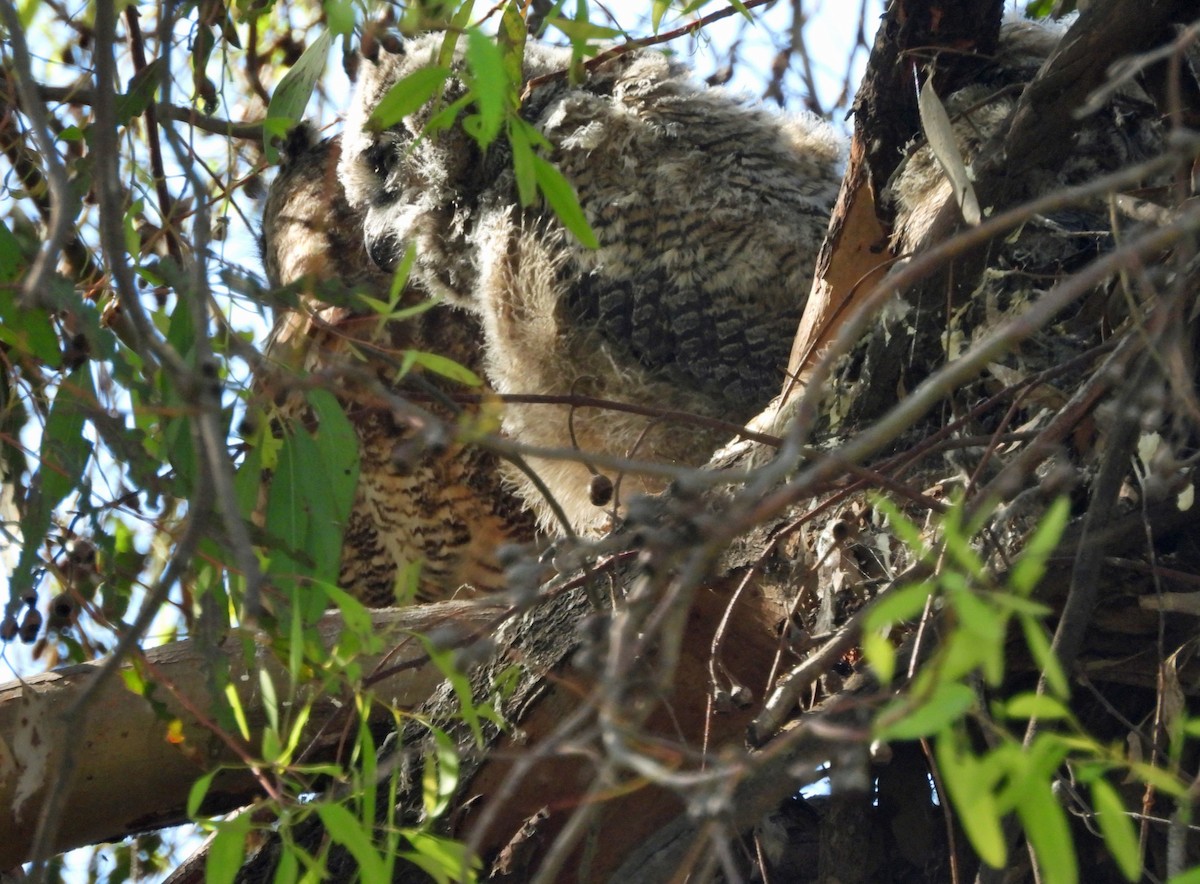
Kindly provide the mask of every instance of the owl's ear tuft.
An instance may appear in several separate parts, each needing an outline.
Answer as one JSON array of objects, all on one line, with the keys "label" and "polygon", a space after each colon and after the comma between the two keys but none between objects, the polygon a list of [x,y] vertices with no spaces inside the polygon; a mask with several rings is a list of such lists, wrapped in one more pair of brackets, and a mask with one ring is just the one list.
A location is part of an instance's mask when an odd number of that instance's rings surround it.
[{"label": "owl's ear tuft", "polygon": [[389,8],[365,28],[360,42],[359,55],[364,59],[373,63],[378,62],[381,51],[393,55],[403,55],[405,51],[405,39],[392,28],[394,16]]},{"label": "owl's ear tuft", "polygon": [[316,146],[318,141],[318,136],[314,127],[306,121],[300,121],[288,131],[280,147],[280,165],[283,170],[292,165]]}]

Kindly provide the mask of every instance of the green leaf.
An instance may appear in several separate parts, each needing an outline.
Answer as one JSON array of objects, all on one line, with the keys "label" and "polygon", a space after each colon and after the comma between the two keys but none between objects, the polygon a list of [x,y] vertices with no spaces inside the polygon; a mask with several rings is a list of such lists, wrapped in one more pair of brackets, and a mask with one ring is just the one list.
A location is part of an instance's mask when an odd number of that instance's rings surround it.
[{"label": "green leaf", "polygon": [[671,4],[670,0],[653,0],[652,7],[652,29],[654,34],[659,34],[661,23],[667,11],[669,11]]},{"label": "green leaf", "polygon": [[992,648],[974,638],[966,630],[956,630],[949,633],[947,641],[940,653],[937,668],[926,667],[918,671],[917,684],[923,684],[928,680],[953,681],[960,680],[974,673],[987,662]]},{"label": "green leaf", "polygon": [[[267,121],[282,119],[286,121],[285,130],[302,118],[316,83],[324,72],[332,39],[331,31],[323,31],[305,50],[301,56],[279,83],[271,98],[267,114]],[[264,128],[264,147],[268,162],[274,164],[279,162],[279,153],[273,136],[278,134],[277,123],[273,132],[269,126]]]},{"label": "green leaf", "polygon": [[1130,769],[1134,776],[1172,797],[1181,798],[1189,791],[1176,777],[1166,770],[1146,763],[1135,762],[1130,765]]},{"label": "green leaf", "polygon": [[943,539],[946,551],[951,560],[966,578],[982,579],[986,573],[985,567],[978,554],[970,543],[970,537],[963,533],[958,521],[959,509],[953,508],[944,515],[942,524],[944,529]]},{"label": "green leaf", "polygon": [[[617,28],[602,26],[590,21],[553,16],[547,18],[545,22],[547,27],[553,27],[569,38],[573,45],[578,46],[590,43],[595,43],[618,39],[625,36],[625,32]],[[657,21],[654,28],[657,29]]]},{"label": "green leaf", "polygon": [[1078,880],[1078,870],[1073,841],[1065,812],[1054,796],[1049,778],[1039,778],[1035,781],[1029,782],[1018,800],[1016,809],[1026,835],[1034,851],[1041,869],[1041,880],[1058,884],[1075,884]]},{"label": "green leaf", "polygon": [[381,638],[375,635],[370,611],[358,600],[336,585],[328,584],[324,588],[330,601],[341,613],[344,626],[347,631],[357,634],[368,649],[380,644]]},{"label": "green leaf", "polygon": [[438,304],[437,300],[426,300],[407,307],[396,309],[394,304],[359,293],[358,300],[372,311],[380,315],[384,324],[396,321],[402,321],[425,312]]},{"label": "green leaf", "polygon": [[279,453],[277,465],[271,479],[264,524],[264,529],[275,545],[268,570],[273,575],[295,575],[300,569],[296,559],[304,550],[308,536],[309,522],[303,470],[308,469],[315,458],[304,456],[312,453],[311,439],[302,431],[285,437]]},{"label": "green leaf", "polygon": [[989,602],[1001,609],[1005,615],[1012,613],[1034,617],[1048,617],[1052,612],[1052,607],[1011,593],[994,590],[990,590],[987,596]]},{"label": "green leaf", "polygon": [[221,824],[215,836],[208,846],[205,880],[208,884],[232,884],[241,866],[245,851],[245,842],[251,826],[250,814],[243,813]]},{"label": "green leaf", "polygon": [[455,33],[465,30],[474,17],[474,0],[464,0],[455,12],[451,18],[447,37],[443,48],[445,52],[447,45],[452,50],[454,44],[453,39]]},{"label": "green leaf", "polygon": [[896,656],[894,647],[889,639],[876,630],[863,632],[861,644],[864,655],[881,683],[885,685],[890,685],[895,673]]},{"label": "green leaf", "polygon": [[916,558],[925,558],[929,552],[928,546],[923,537],[919,528],[911,521],[887,498],[879,497],[872,497],[872,506],[884,514],[888,526]]},{"label": "green leaf", "polygon": [[1060,735],[1050,732],[1040,732],[1030,746],[1023,746],[1015,740],[1009,740],[992,750],[991,755],[1004,765],[1009,774],[1009,781],[997,796],[998,803],[1002,809],[1016,808],[1030,791],[1048,790],[1059,768],[1071,751],[1071,744]]},{"label": "green leaf", "polygon": [[1029,617],[1020,617],[1019,621],[1028,647],[1034,660],[1041,670],[1048,688],[1059,698],[1066,699],[1070,693],[1070,686],[1066,675],[1056,654],[1052,651],[1050,642],[1039,622]]},{"label": "green leaf", "polygon": [[404,561],[399,563],[394,585],[395,605],[400,606],[405,606],[416,603],[420,585],[420,578],[423,566],[423,560],[419,559],[411,562]]},{"label": "green leaf", "polygon": [[482,381],[474,372],[451,359],[438,354],[415,350],[405,350],[399,374],[404,375],[415,365],[446,378],[470,387],[477,387],[482,385]]},{"label": "green leaf", "polygon": [[754,17],[750,11],[741,0],[729,0],[730,5],[751,24],[755,23]]},{"label": "green leaf", "polygon": [[932,582],[920,582],[898,587],[883,594],[874,601],[864,623],[864,630],[876,630],[912,619],[923,611],[935,587]]},{"label": "green leaf", "polygon": [[133,201],[129,209],[125,214],[123,220],[124,239],[127,252],[132,256],[140,255],[142,251],[141,237],[138,229],[144,210],[144,200],[138,199]]},{"label": "green leaf", "polygon": [[1023,693],[1009,700],[1004,707],[1005,715],[1011,718],[1026,720],[1034,718],[1046,720],[1066,720],[1071,718],[1071,713],[1060,701],[1050,696],[1031,693]]},{"label": "green leaf", "polygon": [[414,636],[421,642],[432,663],[437,667],[450,684],[459,702],[462,718],[471,730],[478,746],[483,746],[483,735],[478,708],[475,703],[469,678],[455,665],[453,650],[439,648],[426,635],[418,633]]},{"label": "green leaf", "polygon": [[[198,337],[191,310],[185,300],[180,297],[169,317],[166,333],[168,343],[185,359],[191,358],[195,350],[195,343]],[[185,405],[185,401],[163,381],[164,385],[176,398],[171,401],[172,405]],[[132,226],[136,220],[133,208],[126,216],[126,223]],[[166,261],[158,265],[164,270],[168,269]],[[133,235],[137,237],[136,230],[132,230]]]},{"label": "green leaf", "polygon": [[211,785],[213,779],[218,771],[214,770],[204,774],[194,782],[189,791],[186,807],[186,813],[189,818],[195,819]]},{"label": "green leaf", "polygon": [[289,673],[294,683],[300,679],[304,663],[304,620],[298,605],[293,605],[290,613],[289,626],[288,657]]},{"label": "green leaf", "polygon": [[470,106],[472,96],[469,92],[460,98],[433,114],[426,123],[424,131],[426,135],[432,134],[452,127],[458,119],[460,114]]},{"label": "green leaf", "polygon": [[147,683],[143,675],[136,666],[120,669],[120,674],[127,690],[138,696],[147,696],[149,692]]},{"label": "green leaf", "polygon": [[[27,308],[19,306],[16,301],[16,289],[11,287],[0,289],[0,341],[15,348],[18,353],[29,354],[51,368],[58,368],[61,364],[61,349],[58,337],[47,311],[39,308]],[[6,231],[0,223],[0,283],[5,281],[4,235]]]},{"label": "green leaf", "polygon": [[230,710],[234,717],[240,734],[245,741],[249,742],[251,738],[249,727],[241,701],[234,684],[229,682],[224,689],[224,694]]},{"label": "green leaf", "polygon": [[534,166],[535,157],[531,141],[528,136],[527,125],[520,125],[523,120],[510,121],[509,132],[509,142],[513,152],[513,165],[519,200],[522,205],[530,205],[536,197],[537,178]]},{"label": "green leaf", "polygon": [[464,129],[485,149],[498,137],[510,104],[515,105],[516,84],[511,82],[505,60],[499,46],[482,32],[473,29],[468,34],[466,54],[466,60],[470,75],[469,81],[478,113],[464,121]]},{"label": "green leaf", "polygon": [[932,696],[912,710],[908,701],[889,707],[890,715],[886,713],[880,715],[881,722],[894,718],[894,722],[883,725],[875,737],[886,741],[915,739],[928,736],[941,731],[951,724],[961,719],[974,704],[976,699],[973,691],[965,685],[957,683],[945,683],[937,686]]},{"label": "green leaf", "polygon": [[282,746],[278,732],[274,727],[268,726],[263,728],[262,733],[262,744],[261,751],[263,761],[272,765],[281,762]]},{"label": "green leaf", "polygon": [[263,143],[271,147],[263,149],[265,153],[274,157],[277,163],[279,158],[277,143],[283,140],[296,123],[295,119],[268,117],[263,119]]},{"label": "green leaf", "polygon": [[[337,470],[339,482],[349,478],[357,479],[357,447],[351,447],[343,453],[342,459],[331,463],[322,460],[321,450],[315,438],[306,434],[298,434],[294,441],[301,484],[300,493],[302,504],[308,515],[305,540],[298,549],[303,552],[303,567],[300,572],[307,577],[329,582],[336,582],[340,569],[342,545],[349,507],[339,510],[340,502],[334,498],[331,472]],[[348,475],[344,474],[346,454],[354,456],[353,472]]]},{"label": "green leaf", "polygon": [[32,23],[37,12],[44,7],[42,0],[21,0],[19,7],[19,18],[22,30],[27,30]]},{"label": "green leaf", "polygon": [[339,36],[352,34],[355,21],[353,3],[348,0],[325,0],[324,5],[326,16],[326,22],[332,34]]},{"label": "green leaf", "polygon": [[[397,305],[406,292],[411,271],[416,259],[416,245],[410,242],[406,247],[405,254],[393,274],[389,287],[390,319],[395,320],[404,319],[411,315],[417,315],[437,302],[431,298],[410,307],[397,309]],[[382,332],[382,322],[376,327]]]},{"label": "green leaf", "polygon": [[400,854],[402,858],[419,867],[438,882],[472,882],[477,880],[477,873],[481,867],[480,861],[468,853],[466,845],[459,841],[418,830],[406,829],[402,833],[414,849]]},{"label": "green leaf", "polygon": [[450,74],[450,69],[443,67],[432,66],[421,68],[406,76],[393,85],[381,98],[369,117],[368,127],[377,131],[391,128],[402,120],[422,107],[437,94]]},{"label": "green leaf", "polygon": [[502,54],[507,81],[512,85],[512,94],[515,104],[519,102],[517,91],[523,80],[523,63],[528,36],[527,24],[523,14],[523,3],[518,0],[509,0],[504,9],[496,35],[497,44]]},{"label": "green leaf", "polygon": [[314,435],[300,428],[284,438],[271,481],[263,530],[276,541],[268,571],[273,574],[290,576],[301,575],[327,582],[335,581],[339,571],[343,536],[357,485],[359,464],[357,438],[339,403],[328,391],[317,390],[310,393],[309,401],[320,422]]},{"label": "green leaf", "polygon": [[958,812],[958,818],[972,846],[983,862],[994,868],[1004,868],[1007,856],[1007,849],[999,812],[992,791],[996,779],[994,773],[958,745],[958,739],[948,730],[936,738],[935,749],[939,771],[951,801]]},{"label": "green leaf", "polygon": [[165,447],[165,455],[175,472],[180,491],[186,496],[195,486],[198,468],[191,421],[185,417],[173,417],[166,420],[161,430],[163,443]]},{"label": "green leaf", "polygon": [[599,243],[586,218],[571,185],[556,167],[548,161],[536,155],[532,159],[534,172],[539,188],[557,217],[564,225],[586,248],[595,249],[599,247]]},{"label": "green leaf", "polygon": [[1105,843],[1123,875],[1131,882],[1140,879],[1142,866],[1138,835],[1115,788],[1101,776],[1092,781],[1090,786],[1093,808]]},{"label": "green leaf", "polygon": [[988,684],[997,685],[1003,678],[1005,642],[1007,619],[969,589],[951,595],[953,606],[960,619],[964,632],[956,645],[969,645],[971,653],[983,668]]},{"label": "green leaf", "polygon": [[[343,527],[349,516],[357,488],[359,472],[359,453],[358,438],[353,426],[347,418],[342,406],[328,390],[312,389],[306,397],[317,417],[319,424],[315,437],[317,457],[329,484],[333,513],[337,522]],[[319,531],[323,526],[315,526]]]},{"label": "green leaf", "polygon": [[295,713],[295,718],[290,727],[288,741],[279,759],[282,764],[290,764],[301,739],[304,735],[304,730],[309,720],[312,709],[311,703],[303,703]]},{"label": "green leaf", "polygon": [[[363,788],[360,804],[360,812],[364,825],[371,826],[377,818],[378,787],[377,764],[378,760],[375,742],[370,729],[370,700],[360,695],[358,699],[359,727],[357,744],[355,750],[360,763]],[[390,799],[396,778],[388,778],[393,781],[389,785],[388,829],[390,829],[394,805]],[[389,836],[388,842],[389,854],[395,851],[392,840]]]},{"label": "green leaf", "polygon": [[272,884],[292,884],[300,879],[299,872],[299,862],[297,856],[299,849],[284,840]]},{"label": "green leaf", "polygon": [[39,467],[31,482],[31,501],[20,520],[23,543],[18,561],[11,578],[10,591],[14,596],[21,596],[32,587],[34,566],[51,523],[54,510],[70,493],[78,488],[92,450],[91,444],[84,435],[87,409],[95,406],[95,395],[90,364],[85,363],[61,381],[43,431],[39,455]]},{"label": "green leaf", "polygon": [[84,363],[61,382],[45,426],[40,453],[41,492],[46,506],[51,510],[73,491],[77,489],[92,451],[92,445],[83,435],[88,409],[95,407],[96,398],[90,364]]},{"label": "green leaf", "polygon": [[448,808],[458,785],[460,764],[458,752],[453,740],[441,728],[433,727],[432,732],[434,743],[433,751],[426,755],[423,776],[423,801],[427,818],[434,819],[440,817]]},{"label": "green leaf", "polygon": [[[248,451],[234,478],[234,488],[239,512],[243,518],[250,518],[258,505],[258,498],[263,479],[264,466],[262,444],[255,444]],[[259,440],[270,435],[269,428],[265,433],[258,435]]]},{"label": "green leaf", "polygon": [[368,832],[360,821],[344,807],[337,804],[321,803],[316,806],[318,815],[332,839],[345,847],[354,858],[359,868],[360,880],[367,882],[379,882],[389,880],[384,863],[380,855],[375,849]]},{"label": "green leaf", "polygon": [[166,68],[165,59],[155,58],[131,78],[127,93],[117,96],[115,109],[116,119],[119,124],[124,124],[145,112],[153,100],[161,82]]},{"label": "green leaf", "polygon": [[[0,218],[0,284],[14,281],[27,262],[20,248],[20,242],[12,233],[4,221]],[[6,294],[9,302],[13,303],[13,293],[10,289]],[[6,314],[4,325],[15,323],[15,317],[10,321]]]},{"label": "green leaf", "polygon": [[1029,596],[1041,580],[1045,572],[1046,561],[1056,550],[1069,518],[1070,504],[1066,496],[1057,498],[1045,512],[1036,530],[1026,543],[1020,559],[1009,574],[1008,583],[1014,592],[1023,596]]},{"label": "green leaf", "polygon": [[278,731],[279,727],[279,710],[278,701],[273,681],[267,668],[259,668],[259,685],[261,693],[261,703],[271,729]]},{"label": "green leaf", "polygon": [[1025,12],[1026,17],[1036,19],[1047,18],[1054,10],[1056,6],[1061,6],[1062,13],[1068,13],[1074,10],[1074,2],[1061,3],[1061,0],[1032,0],[1026,4]]}]

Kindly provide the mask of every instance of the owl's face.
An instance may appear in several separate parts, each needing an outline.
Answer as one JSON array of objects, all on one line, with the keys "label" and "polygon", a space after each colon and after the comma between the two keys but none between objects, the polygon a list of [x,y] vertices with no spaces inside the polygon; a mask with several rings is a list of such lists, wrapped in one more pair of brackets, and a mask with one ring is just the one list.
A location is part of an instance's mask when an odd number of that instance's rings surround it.
[{"label": "owl's face", "polygon": [[[469,242],[484,207],[502,207],[512,201],[511,154],[501,138],[484,152],[464,129],[461,120],[474,109],[466,108],[452,124],[431,134],[424,132],[429,120],[462,97],[468,89],[458,74],[465,67],[462,50],[457,48],[441,95],[384,130],[370,116],[395,83],[423,68],[436,65],[445,35],[431,34],[407,42],[400,54],[381,50],[376,60],[364,59],[353,105],[347,120],[339,171],[350,205],[365,213],[364,236],[368,253],[381,268],[393,271],[411,247],[417,249],[416,275],[429,290],[460,304],[469,300],[475,275]],[[525,78],[565,68],[570,58],[568,52],[531,45],[526,55]]]}]

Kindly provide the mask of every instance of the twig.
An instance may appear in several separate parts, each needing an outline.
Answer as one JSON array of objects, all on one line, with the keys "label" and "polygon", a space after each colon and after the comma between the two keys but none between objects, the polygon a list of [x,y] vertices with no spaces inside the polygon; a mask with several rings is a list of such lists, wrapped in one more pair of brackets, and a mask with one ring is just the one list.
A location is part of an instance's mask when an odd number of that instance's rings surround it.
[{"label": "twig", "polygon": [[75,701],[63,714],[60,722],[61,758],[43,787],[47,796],[42,806],[30,854],[34,863],[29,875],[35,884],[44,880],[47,869],[46,861],[54,854],[53,846],[65,812],[77,761],[76,755],[87,743],[67,736],[86,732],[86,721],[89,708],[136,647],[157,616],[169,593],[189,566],[207,527],[208,507],[211,502],[207,488],[201,488],[193,500],[184,532],[175,548],[174,555],[154,587],[147,593],[136,618],[119,640],[104,665],[99,668]]},{"label": "twig", "polygon": [[52,310],[56,307],[45,294],[51,289],[46,283],[70,234],[75,212],[71,211],[70,182],[50,132],[46,110],[38,98],[33,79],[31,58],[25,38],[25,30],[11,0],[0,0],[0,18],[3,22],[16,69],[15,85],[25,113],[31,122],[33,137],[44,159],[49,188],[50,214],[49,235],[24,279],[21,289],[21,302],[26,306],[38,305]]},{"label": "twig", "polygon": [[[182,107],[160,101],[151,105],[159,118],[188,124],[192,128],[229,138],[262,143],[263,120],[233,121],[206,115],[191,107]],[[85,106],[94,106],[96,102],[96,91],[89,89],[36,84],[36,93],[42,101],[57,102]]]},{"label": "twig", "polygon": [[918,563],[896,577],[866,605],[855,612],[829,640],[797,666],[787,673],[764,703],[762,710],[749,726],[747,738],[751,746],[762,747],[785,721],[791,716],[803,694],[859,641],[864,624],[881,600],[887,598],[890,590],[911,582],[927,568]]},{"label": "twig", "polygon": [[[984,367],[1048,324],[1056,315],[1122,266],[1140,262],[1143,256],[1163,251],[1188,236],[1187,230],[1200,219],[1200,206],[1188,206],[1170,226],[1152,231],[1097,259],[1073,276],[1057,284],[1020,315],[1014,316],[959,357],[934,372],[871,426],[801,472],[783,488],[775,487],[788,478],[805,451],[803,441],[836,360],[852,348],[883,301],[918,281],[950,257],[968,247],[981,244],[1032,215],[1083,198],[1085,193],[1101,193],[1137,179],[1148,170],[1142,166],[1135,177],[1133,168],[1040,199],[1007,212],[928,251],[888,278],[860,305],[813,370],[785,443],[775,461],[759,471],[754,482],[743,494],[756,502],[741,517],[729,520],[721,529],[724,541],[734,538],[769,514],[781,511],[816,485],[845,470],[846,463],[859,462],[885,447],[952,391],[979,374]],[[1162,156],[1145,165],[1161,170],[1176,161]]]},{"label": "twig", "polygon": [[[672,30],[648,37],[631,40],[600,53],[583,64],[586,69],[591,70],[621,56],[640,49],[664,43],[695,32],[714,22],[740,13],[741,9],[731,5]],[[566,77],[568,71],[564,69],[533,78],[526,83],[522,95],[522,101],[544,84]],[[775,1],[773,0],[749,0],[740,6],[747,10],[755,9]]]},{"label": "twig", "polygon": [[[1114,424],[1109,433],[1101,468],[1091,488],[1091,498],[1079,539],[1067,597],[1050,647],[1065,672],[1070,672],[1082,649],[1084,637],[1095,607],[1101,583],[1100,572],[1105,550],[1091,539],[1107,528],[1140,428],[1140,414],[1134,406],[1135,399],[1143,394],[1143,386],[1147,381],[1152,360],[1144,358],[1123,388],[1115,413]],[[1025,745],[1030,746],[1038,730],[1038,719],[1030,720],[1025,736]],[[1042,674],[1037,689],[1039,694],[1046,690],[1046,676]]]},{"label": "twig", "polygon": [[1097,0],[1087,5],[1033,80],[1021,95],[999,157],[1003,157],[1003,177],[1007,182],[1026,174],[1034,168],[1051,172],[1072,156],[1071,141],[1080,123],[1075,111],[1086,103],[1087,96],[1108,81],[1110,65],[1120,58],[1146,50],[1165,34],[1170,24],[1188,22],[1195,17],[1195,4],[1190,0],[1170,0],[1148,4],[1132,4],[1119,0]]},{"label": "twig", "polygon": [[[166,176],[161,150],[156,109],[152,103],[144,111],[152,177],[169,253],[180,267],[184,263],[178,232],[173,228],[174,220],[173,202],[167,189]],[[125,7],[125,18],[131,52],[134,64],[135,76],[144,72],[147,67],[147,63],[144,46],[139,24],[139,14],[135,5]]]}]

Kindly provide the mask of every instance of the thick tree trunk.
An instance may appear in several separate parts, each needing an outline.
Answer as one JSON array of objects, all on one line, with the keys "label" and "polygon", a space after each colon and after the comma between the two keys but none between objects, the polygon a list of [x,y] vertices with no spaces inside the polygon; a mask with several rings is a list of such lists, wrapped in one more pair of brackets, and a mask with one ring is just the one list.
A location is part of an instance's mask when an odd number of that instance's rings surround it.
[{"label": "thick tree trunk", "polygon": [[[967,879],[979,864],[929,789],[927,756],[917,745],[871,746],[870,722],[889,696],[858,665],[863,611],[879,593],[927,574],[873,509],[871,493],[887,493],[921,522],[934,522],[956,496],[985,521],[978,552],[998,575],[1011,566],[1051,499],[1066,494],[1073,518],[1037,598],[1054,608],[1055,648],[1076,684],[1075,715],[1102,741],[1142,740],[1141,722],[1158,720],[1167,695],[1187,706],[1200,691],[1189,656],[1200,571],[1199,514],[1181,502],[1197,441],[1192,297],[1198,275],[1189,243],[1200,214],[1164,200],[1156,227],[1134,225],[1117,194],[1138,176],[1040,203],[1036,211],[990,218],[956,246],[937,245],[960,221],[957,205],[945,201],[918,243],[894,236],[884,193],[902,147],[919,134],[910,63],[941,47],[936,88],[947,99],[975,70],[963,50],[994,50],[997,3],[935,4],[912,0],[891,4],[860,102],[850,170],[790,366],[800,383],[760,425],[789,433],[779,453],[759,443],[740,443],[719,454],[710,475],[632,509],[624,533],[591,546],[562,547],[560,560],[589,563],[577,576],[568,566],[531,608],[500,619],[500,609],[432,606],[396,616],[396,625],[417,629],[451,613],[455,624],[498,624],[488,659],[471,674],[477,702],[494,702],[506,727],[485,725],[482,748],[456,714],[461,701],[425,667],[406,672],[386,692],[419,709],[382,765],[401,774],[400,817],[418,820],[426,720],[454,736],[463,759],[459,789],[441,830],[470,844],[496,879],[649,882],[765,870],[784,880],[928,880]],[[997,212],[1012,201],[1000,157],[1024,158],[1048,175],[1103,125],[1042,132],[1046,93],[1039,84],[978,155],[982,203]],[[83,769],[75,779],[90,838],[178,818],[194,768],[168,751],[146,767],[177,772],[155,785],[163,801],[95,823],[103,792]],[[1151,3],[1141,10],[1135,44],[1105,39],[1119,4],[1097,0],[1067,42],[1105,60],[1159,41],[1189,4]],[[1036,686],[1039,669],[1014,642],[997,696]],[[129,771],[123,721],[164,729],[140,699],[126,712],[114,696],[114,746]],[[920,643],[910,633],[901,648],[916,669],[948,624],[931,611]],[[279,856],[280,842],[270,840],[242,870],[243,881],[269,880]],[[1143,102],[1122,138],[1161,137],[1157,110]],[[1141,436],[1159,430],[1168,453],[1131,471]],[[327,859],[334,880],[350,880],[357,872],[352,856],[335,845]],[[833,794],[820,800],[795,797],[831,763]],[[47,676],[41,689],[71,703],[74,676]],[[187,742],[206,755],[222,750],[206,733],[185,728]],[[326,835],[315,822],[292,836],[315,853]],[[29,717],[18,688],[12,688],[0,716]],[[1084,880],[1107,880],[1104,868],[1081,850]],[[891,248],[931,250],[893,270]],[[1048,61],[1042,85],[1060,75],[1066,53]],[[498,696],[500,675],[515,665],[520,677]],[[243,780],[222,787],[232,802],[253,784]],[[1096,86],[1108,65],[1097,63],[1080,76]],[[1183,153],[1145,167],[1160,177]],[[1156,724],[1146,745],[1161,752],[1162,729]],[[1119,169],[1132,155],[1102,157]],[[889,314],[867,314],[886,300]]]},{"label": "thick tree trunk", "polygon": [[[101,678],[109,660],[69,667],[0,687],[0,868],[7,869],[31,859],[32,839],[51,789],[64,792],[66,809],[52,849],[59,851],[187,822],[186,804],[190,787],[201,775],[222,764],[235,765],[259,752],[263,714],[259,667],[280,687],[289,683],[286,671],[269,651],[256,653],[254,667],[245,666],[243,642],[233,640],[208,654],[193,642],[178,642],[149,650],[136,665],[123,668],[152,688],[149,698],[132,692],[121,678]],[[385,641],[386,652],[360,660],[368,674],[385,662],[392,673],[373,687],[400,707],[420,705],[444,679],[440,670],[426,661],[424,647],[411,636],[436,630],[445,637],[483,635],[504,611],[496,606],[450,602],[428,607],[372,611],[373,628]],[[343,706],[335,696],[316,696],[306,744],[310,760],[333,759],[342,740]],[[225,740],[229,732],[211,723],[218,704],[212,692],[214,672],[228,666],[228,683],[235,685],[253,735],[251,746]],[[204,806],[205,812],[216,813],[243,806],[262,794],[262,783],[246,771],[230,771],[215,779]],[[76,768],[65,780],[59,766],[63,742],[84,740]],[[344,627],[339,616],[329,614],[318,628],[331,646]]]}]

